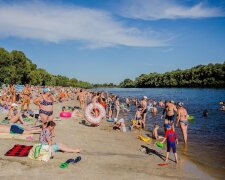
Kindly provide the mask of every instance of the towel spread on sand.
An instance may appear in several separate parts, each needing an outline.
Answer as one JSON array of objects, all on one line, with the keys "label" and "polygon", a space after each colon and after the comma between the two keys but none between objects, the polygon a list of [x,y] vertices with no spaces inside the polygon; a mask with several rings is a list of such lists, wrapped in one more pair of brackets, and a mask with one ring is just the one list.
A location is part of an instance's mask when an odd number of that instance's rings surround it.
[{"label": "towel spread on sand", "polygon": [[20,145],[18,144],[16,145],[5,154],[5,156],[11,156],[24,157],[28,156],[28,155],[30,151],[30,150],[33,146]]}]

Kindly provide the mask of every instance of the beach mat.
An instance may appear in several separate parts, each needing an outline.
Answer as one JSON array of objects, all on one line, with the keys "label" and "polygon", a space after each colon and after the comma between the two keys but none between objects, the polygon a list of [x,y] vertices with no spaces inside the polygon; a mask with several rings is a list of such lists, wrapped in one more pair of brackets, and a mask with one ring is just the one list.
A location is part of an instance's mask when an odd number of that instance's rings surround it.
[{"label": "beach mat", "polygon": [[20,157],[24,157],[28,156],[28,155],[30,151],[33,146],[20,145],[18,144],[16,145],[5,154],[5,156],[13,156]]},{"label": "beach mat", "polygon": [[0,124],[9,124],[9,120],[3,119],[4,120],[0,120]]},{"label": "beach mat", "polygon": [[10,139],[25,140],[29,140],[33,139],[33,134],[26,134],[28,135],[20,134],[16,134],[4,133],[0,133],[0,139]]}]

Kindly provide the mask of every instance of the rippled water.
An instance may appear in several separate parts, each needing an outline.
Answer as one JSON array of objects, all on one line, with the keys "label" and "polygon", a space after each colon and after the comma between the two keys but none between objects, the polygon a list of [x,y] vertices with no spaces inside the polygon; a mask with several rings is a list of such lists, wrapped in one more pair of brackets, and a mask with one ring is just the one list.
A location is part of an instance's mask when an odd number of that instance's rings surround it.
[{"label": "rippled water", "polygon": [[[178,147],[181,153],[203,167],[217,178],[221,178],[225,177],[225,111],[218,110],[220,106],[218,103],[221,101],[225,101],[225,89],[180,88],[151,88],[143,89],[139,88],[131,89],[115,88],[111,89],[107,88],[108,89],[97,89],[111,92],[120,96],[121,98],[126,97],[133,97],[142,98],[144,95],[153,100],[159,101],[160,100],[174,100],[175,102],[182,101],[188,112],[195,117],[194,121],[189,125],[188,130],[188,144],[185,148],[182,144],[182,137],[180,129],[176,128],[181,143]],[[154,123],[158,122],[161,126],[160,132],[163,134],[163,121],[159,118],[162,113],[162,109],[158,109],[159,111],[158,115],[154,117],[148,112],[147,119],[147,126],[150,131],[153,129]],[[123,114],[127,120],[131,120],[134,115],[135,107],[132,107],[130,112],[126,114]],[[203,112],[206,108],[208,111],[208,118],[203,117]]]}]

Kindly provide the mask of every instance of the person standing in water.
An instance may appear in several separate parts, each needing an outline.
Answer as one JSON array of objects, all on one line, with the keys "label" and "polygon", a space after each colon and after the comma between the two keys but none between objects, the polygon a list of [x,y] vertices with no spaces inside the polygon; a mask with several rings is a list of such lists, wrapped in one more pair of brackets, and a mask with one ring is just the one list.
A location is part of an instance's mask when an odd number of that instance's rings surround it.
[{"label": "person standing in water", "polygon": [[147,98],[148,97],[144,96],[142,101],[141,102],[141,106],[143,110],[142,111],[142,116],[144,127],[145,129],[146,123],[147,109]]},{"label": "person standing in water", "polygon": [[120,110],[120,106],[119,97],[116,97],[115,102],[115,108],[116,114],[115,118],[117,121],[119,114]]},{"label": "person standing in water", "polygon": [[179,123],[180,124],[181,132],[182,130],[183,138],[186,145],[187,142],[187,130],[189,122],[188,121],[188,115],[187,110],[183,107],[183,103],[179,102],[178,104],[177,117],[177,121],[176,125],[177,127]]},{"label": "person standing in water", "polygon": [[[171,125],[173,130],[174,130],[174,122],[175,112],[177,112],[177,108],[176,107],[173,103],[173,101],[167,102],[169,101],[166,101],[165,106],[165,108],[161,117],[162,119],[164,115],[166,112],[166,116],[164,122],[164,126],[167,124]],[[166,132],[166,129],[165,130]]]}]

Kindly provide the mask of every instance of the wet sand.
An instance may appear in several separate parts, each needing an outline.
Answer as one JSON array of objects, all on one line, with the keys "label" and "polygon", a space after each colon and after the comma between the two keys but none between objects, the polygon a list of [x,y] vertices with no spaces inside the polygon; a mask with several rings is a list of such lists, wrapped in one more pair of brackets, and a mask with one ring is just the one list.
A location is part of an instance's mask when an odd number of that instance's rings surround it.
[{"label": "wet sand", "polygon": [[[0,170],[1,168],[0,178],[15,179],[90,179],[158,179],[210,179],[210,176],[203,172],[195,165],[182,157],[179,157],[180,163],[177,165],[172,161],[169,161],[169,165],[160,167],[158,164],[164,163],[163,158],[166,152],[165,148],[162,150],[154,146],[154,142],[146,143],[137,139],[138,132],[130,132],[124,133],[112,130],[112,124],[107,122],[102,122],[99,127],[90,127],[79,123],[79,121],[71,118],[57,121],[55,142],[60,142],[75,148],[80,147],[82,150],[80,154],[74,154],[57,152],[53,159],[46,163],[32,160],[26,157],[8,157],[3,155],[16,144],[32,145],[36,142],[31,142],[19,140],[7,139],[0,139]],[[60,169],[59,164],[70,158],[74,158],[79,155],[83,158],[78,164],[72,165],[65,169]],[[79,105],[74,101],[70,101],[54,105],[54,117],[58,116],[62,106],[72,106]],[[147,147],[148,154],[140,151],[142,145],[143,146]],[[39,135],[34,135],[35,139],[38,140]],[[0,114],[1,120],[4,116],[4,114]],[[171,153],[171,159],[173,160],[173,156]],[[30,108],[35,109],[33,105]]]}]

